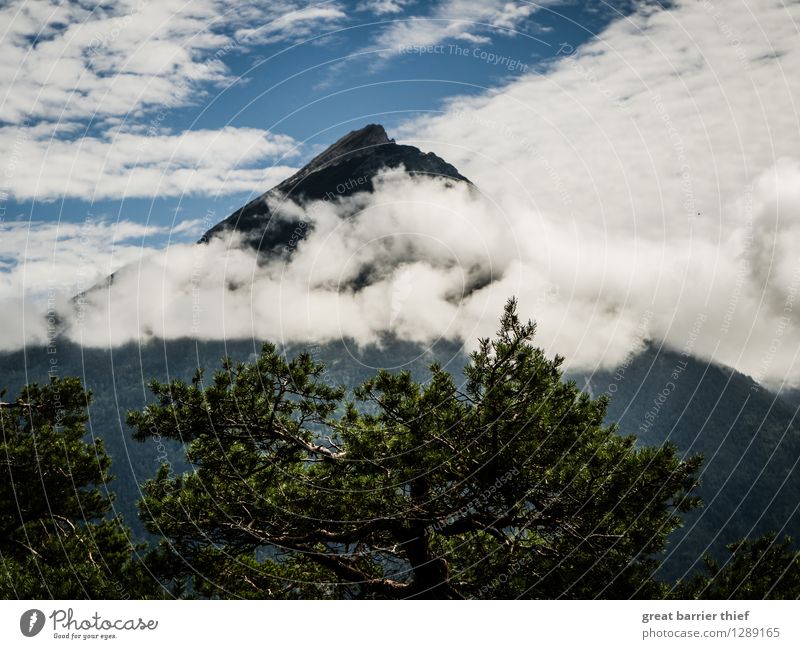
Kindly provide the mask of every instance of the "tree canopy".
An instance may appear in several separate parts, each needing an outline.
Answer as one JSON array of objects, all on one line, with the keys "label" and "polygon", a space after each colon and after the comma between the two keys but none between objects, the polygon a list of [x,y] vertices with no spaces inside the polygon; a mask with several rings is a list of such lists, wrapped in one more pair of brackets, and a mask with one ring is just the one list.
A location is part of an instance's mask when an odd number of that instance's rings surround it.
[{"label": "tree canopy", "polygon": [[705,571],[694,576],[685,583],[678,584],[673,595],[683,599],[797,599],[800,595],[800,553],[792,549],[792,539],[788,537],[778,541],[775,534],[767,534],[753,541],[746,539],[727,545],[730,555],[723,564],[708,555],[704,558]]},{"label": "tree canopy", "polygon": [[324,367],[306,354],[287,360],[269,343],[254,364],[225,363],[208,382],[200,371],[192,382],[151,383],[156,402],[127,418],[139,440],[157,434],[185,442],[193,471],[174,476],[166,466],[146,485],[140,513],[150,531],[163,537],[159,565],[165,579],[191,578],[196,592],[214,596],[271,597],[459,598],[482,597],[658,597],[667,591],[653,576],[668,535],[681,523],[680,514],[699,505],[692,493],[701,457],[679,458],[673,445],[639,448],[632,436],[622,436],[604,422],[608,398],[593,399],[562,378],[561,358],[548,359],[532,342],[535,325],[519,321],[513,300],[506,306],[496,338],[481,340],[466,369],[463,386],[435,364],[424,384],[414,381],[408,373],[379,372],[345,399],[345,389],[326,384]]},{"label": "tree canopy", "polygon": [[134,545],[129,528],[113,513],[108,454],[87,427],[90,396],[76,378],[54,379],[47,385],[30,384],[13,400],[0,402],[0,598],[137,598],[175,596],[270,598],[797,598],[800,594],[800,556],[789,540],[770,535],[729,545],[730,556],[722,563],[707,555],[703,572],[672,585],[657,578],[669,535],[700,502],[694,494],[701,457],[680,457],[674,445],[643,446],[606,423],[608,397],[593,398],[562,377],[562,357],[549,359],[533,344],[534,324],[521,322],[510,300],[495,338],[480,340],[459,382],[435,363],[422,383],[406,372],[381,371],[350,392],[330,381],[323,365],[304,352],[290,359],[269,343],[253,363],[224,362],[208,381],[199,369],[192,381],[151,382],[152,403],[127,415],[137,440],[169,438],[183,443],[191,470],[175,472],[168,462],[144,486],[139,515],[159,545]]},{"label": "tree canopy", "polygon": [[32,384],[24,388],[16,400],[0,403],[0,571],[0,598],[137,598],[155,594],[155,584],[136,559],[137,548],[132,544],[128,530],[118,518],[109,518],[113,495],[106,489],[111,477],[108,472],[110,461],[99,438],[87,443],[87,407],[92,396],[83,390],[77,378],[54,379],[47,385]]}]

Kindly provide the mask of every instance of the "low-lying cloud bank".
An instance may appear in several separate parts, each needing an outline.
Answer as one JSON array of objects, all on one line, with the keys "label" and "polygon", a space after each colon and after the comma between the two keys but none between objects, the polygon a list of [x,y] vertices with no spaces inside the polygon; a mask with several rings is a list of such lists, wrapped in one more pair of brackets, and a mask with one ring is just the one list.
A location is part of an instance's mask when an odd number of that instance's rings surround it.
[{"label": "low-lying cloud bank", "polygon": [[[117,345],[134,340],[191,336],[203,339],[255,338],[295,343],[352,339],[361,344],[379,344],[386,333],[427,345],[441,337],[465,341],[468,347],[495,330],[503,302],[512,294],[519,298],[521,313],[538,321],[538,343],[552,353],[564,354],[571,369],[617,366],[650,339],[737,367],[764,382],[797,381],[793,352],[799,341],[792,314],[800,280],[792,250],[800,220],[781,219],[781,230],[771,229],[776,213],[800,215],[800,164],[785,162],[763,175],[741,202],[729,237],[721,242],[696,238],[652,239],[593,226],[575,228],[557,215],[540,214],[524,204],[497,203],[464,184],[446,187],[442,181],[393,173],[378,180],[376,192],[328,202],[272,204],[277,217],[301,221],[291,256],[263,258],[236,236],[216,238],[205,245],[177,244],[160,251],[123,249],[130,263],[116,272],[110,286],[94,289],[70,302],[62,291],[57,306],[63,334],[88,346]],[[28,313],[28,341],[46,341],[47,325]],[[773,239],[754,235],[774,231]],[[771,278],[765,283],[765,262]]]}]

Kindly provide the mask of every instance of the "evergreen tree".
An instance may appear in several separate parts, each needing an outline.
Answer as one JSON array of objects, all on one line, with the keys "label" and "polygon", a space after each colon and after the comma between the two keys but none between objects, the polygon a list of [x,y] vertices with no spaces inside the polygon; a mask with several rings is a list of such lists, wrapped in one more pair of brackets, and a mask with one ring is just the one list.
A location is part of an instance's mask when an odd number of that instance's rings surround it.
[{"label": "evergreen tree", "polygon": [[107,490],[110,460],[100,439],[86,442],[87,407],[92,396],[83,390],[77,378],[54,379],[47,385],[31,384],[24,388],[16,400],[0,403],[0,575],[0,597],[7,599],[139,598],[156,593],[152,579],[135,559],[136,548],[132,545],[129,532],[118,518],[108,518],[112,505],[112,495]]},{"label": "evergreen tree", "polygon": [[508,302],[497,338],[481,340],[467,367],[463,387],[435,364],[427,383],[418,383],[407,373],[381,372],[354,391],[355,401],[342,405],[344,389],[326,384],[324,368],[304,353],[288,361],[269,343],[254,364],[225,363],[209,382],[199,370],[192,382],[151,383],[156,402],[127,418],[139,440],[156,435],[185,442],[192,471],[174,476],[167,465],[145,487],[140,512],[149,531],[165,536],[155,563],[163,580],[191,578],[196,592],[209,596],[268,597],[458,598],[661,597],[668,591],[652,576],[669,533],[681,524],[680,514],[700,504],[691,494],[701,458],[679,459],[672,444],[642,448],[604,423],[608,399],[593,399],[562,378],[561,357],[550,360],[532,344],[534,325],[519,321],[514,301]]},{"label": "evergreen tree", "polygon": [[778,542],[774,534],[767,534],[753,541],[743,540],[727,546],[731,556],[723,565],[708,555],[704,557],[705,572],[694,577],[684,584],[679,584],[675,591],[675,597],[683,599],[796,599],[800,596],[800,553],[792,548],[792,540],[788,537]]}]

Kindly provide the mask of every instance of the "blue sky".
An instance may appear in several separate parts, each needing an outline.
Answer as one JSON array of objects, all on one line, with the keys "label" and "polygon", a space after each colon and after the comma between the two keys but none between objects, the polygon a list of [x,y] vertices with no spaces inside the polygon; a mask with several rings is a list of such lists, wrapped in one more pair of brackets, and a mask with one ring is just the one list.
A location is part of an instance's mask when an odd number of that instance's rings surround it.
[{"label": "blue sky", "polygon": [[[293,143],[275,155],[258,155],[240,162],[242,168],[267,170],[261,179],[253,173],[245,183],[179,184],[171,188],[121,187],[99,198],[90,178],[75,188],[45,177],[23,192],[9,182],[4,220],[80,222],[88,216],[110,220],[131,220],[167,227],[177,220],[200,218],[210,209],[219,219],[281,178],[281,172],[267,173],[272,165],[295,167],[344,133],[369,122],[382,122],[389,130],[420,115],[439,114],[451,96],[480,95],[549,64],[565,43],[577,48],[631,8],[624,3],[553,2],[540,6],[524,2],[338,2],[273,4],[275,11],[253,9],[250,19],[235,17],[241,12],[234,2],[194,2],[199,18],[180,29],[148,32],[147,24],[174,21],[188,6],[177,2],[173,15],[168,2],[152,16],[152,5],[134,0],[108,12],[84,3],[39,3],[26,21],[23,17],[32,3],[13,3],[3,11],[9,25],[4,44],[20,65],[5,72],[11,76],[10,93],[21,93],[36,110],[0,111],[6,150],[12,151],[21,129],[40,128],[35,137],[44,156],[57,141],[77,148],[86,136],[112,145],[117,132],[184,136],[189,131],[251,128],[291,137]],[[137,71],[131,82],[146,88],[126,104],[110,106],[102,98],[84,110],[78,106],[80,95],[96,82],[95,76],[127,75],[129,61],[150,37],[174,56]],[[80,69],[73,82],[54,79],[61,74],[56,67],[43,82],[60,84],[64,102],[43,103],[39,85],[25,83],[25,66],[33,60],[40,71],[53,64],[56,56]],[[162,81],[187,85],[185,95],[160,102],[158,91],[148,94],[147,86]],[[172,149],[166,146],[161,158],[146,160],[146,167],[157,170],[170,165]],[[189,57],[197,82],[177,76]],[[110,171],[101,167],[95,179],[101,187]],[[146,38],[123,41],[135,27]],[[192,157],[179,163],[182,169],[192,169]],[[107,157],[108,146],[90,155]],[[210,43],[190,44],[211,35]],[[59,124],[63,132],[47,132]],[[217,66],[214,72],[196,68]]]}]

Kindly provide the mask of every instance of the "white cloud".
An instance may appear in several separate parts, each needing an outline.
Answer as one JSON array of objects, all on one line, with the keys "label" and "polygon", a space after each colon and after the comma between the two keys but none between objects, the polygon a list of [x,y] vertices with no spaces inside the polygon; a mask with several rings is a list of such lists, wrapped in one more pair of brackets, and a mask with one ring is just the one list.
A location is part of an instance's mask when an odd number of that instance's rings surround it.
[{"label": "white cloud", "polygon": [[[303,206],[273,203],[275,218],[301,218],[313,220],[310,237],[298,245],[290,264],[279,258],[267,263],[236,239],[216,238],[207,245],[179,244],[143,257],[142,261],[117,270],[112,285],[92,291],[85,299],[64,309],[69,336],[87,346],[116,345],[155,337],[174,338],[192,335],[202,339],[252,338],[291,342],[354,340],[359,344],[377,343],[390,331],[402,339],[427,344],[442,337],[474,343],[478,336],[493,332],[503,302],[510,294],[522,295],[522,308],[541,314],[540,342],[553,352],[583,336],[587,325],[595,326],[591,345],[575,350],[569,361],[579,368],[595,361],[598,347],[605,349],[607,362],[620,362],[630,341],[639,341],[647,333],[615,322],[614,313],[596,313],[590,287],[583,294],[570,296],[572,310],[581,317],[564,323],[559,285],[546,275],[539,261],[542,244],[522,245],[517,237],[519,214],[508,213],[465,184],[447,188],[440,180],[389,173],[378,181],[375,194],[361,194],[333,203],[322,201]],[[472,288],[488,282],[488,287],[473,293]],[[366,276],[367,286],[354,288]]]},{"label": "white cloud", "polygon": [[[272,42],[302,39],[315,29],[331,27],[343,14],[336,3],[320,5],[292,0],[265,3],[228,0],[124,0],[94,6],[73,0],[15,0],[0,7],[0,156],[8,161],[0,190],[20,200],[74,197],[83,199],[250,191],[283,179],[291,170],[281,159],[294,145],[290,138],[259,129],[226,127],[216,131],[170,132],[166,127],[169,112],[205,99],[216,87],[237,81],[225,63],[230,54],[246,50],[265,39]],[[259,30],[245,30],[253,25],[264,25]]]},{"label": "white cloud", "polygon": [[475,43],[487,43],[491,36],[501,32],[507,34],[519,30],[527,19],[538,10],[543,3],[513,2],[506,0],[446,0],[434,4],[431,12],[425,15],[418,15],[393,23],[381,32],[374,42],[374,47],[380,48],[380,55],[385,58],[391,57],[400,53],[401,49],[410,46],[433,46],[448,40],[462,40]]},{"label": "white cloud", "polygon": [[[723,246],[701,239],[686,242],[651,239],[590,226],[578,234],[554,215],[541,214],[523,201],[497,202],[464,185],[447,188],[438,180],[389,174],[378,182],[375,194],[359,194],[335,203],[318,202],[303,206],[272,204],[276,216],[311,219],[311,235],[299,244],[289,264],[279,258],[267,263],[235,237],[213,239],[208,245],[178,244],[161,251],[127,251],[137,261],[118,270],[110,287],[93,290],[83,301],[63,309],[70,337],[88,346],[117,345],[136,340],[193,336],[203,339],[249,338],[291,342],[354,340],[359,344],[379,343],[388,331],[405,340],[428,344],[442,337],[464,340],[468,346],[494,331],[504,301],[511,295],[519,296],[521,313],[538,320],[538,341],[548,352],[566,354],[568,368],[615,367],[651,337],[700,356],[716,350],[716,357],[769,382],[797,382],[800,376],[791,356],[769,352],[775,344],[795,348],[800,340],[796,325],[781,322],[785,305],[798,301],[800,273],[791,250],[800,226],[800,166],[788,161],[765,173],[755,184],[752,205],[742,205],[756,232],[780,210],[786,220],[771,291],[776,298],[775,309],[758,308],[763,293],[754,282],[746,246],[747,230],[735,229]],[[74,254],[66,256],[65,267],[74,264]],[[28,313],[28,322],[45,325]]]},{"label": "white cloud", "polygon": [[255,27],[249,26],[236,31],[236,38],[249,43],[271,43],[286,40],[287,34],[291,34],[292,39],[297,40],[303,39],[334,28],[346,17],[346,13],[338,3],[329,3],[294,8],[287,6],[279,13],[278,17],[269,19]]},{"label": "white cloud", "polygon": [[69,312],[68,301],[75,295],[103,281],[114,271],[156,253],[158,248],[147,242],[151,237],[168,235],[173,240],[196,239],[205,225],[198,219],[187,219],[170,228],[147,225],[126,221],[111,223],[88,217],[81,223],[55,222],[0,222],[0,301],[3,305],[3,316],[0,320],[0,350],[15,349],[24,344],[44,343],[48,338],[47,312],[56,310],[65,313]]},{"label": "white cloud", "polygon": [[231,51],[250,47],[244,27],[263,23],[271,41],[294,40],[323,25],[331,26],[333,18],[341,13],[335,4],[321,6],[288,0],[265,3],[228,0],[125,0],[93,6],[71,0],[14,0],[0,10],[0,87],[6,89],[0,101],[0,122],[20,124],[36,120],[69,121],[118,117],[135,118],[142,110],[181,106],[196,101],[201,90],[212,84],[233,80],[224,60]]},{"label": "white cloud", "polygon": [[[426,341],[445,335],[456,337],[466,333],[457,321],[459,295],[491,266],[493,257],[502,258],[508,239],[496,230],[490,203],[485,203],[466,185],[446,190],[439,180],[410,179],[404,174],[387,174],[374,195],[362,194],[335,203],[317,202],[305,209],[288,203],[277,208],[278,213],[314,219],[313,235],[299,245],[290,265],[277,258],[266,264],[252,250],[226,238],[213,239],[208,245],[179,244],[149,256],[145,262],[118,270],[110,287],[93,291],[68,316],[68,335],[90,346],[122,343],[154,336],[169,338],[191,335],[209,339],[254,337],[286,341],[356,339],[360,344],[376,342],[389,330],[409,340]],[[368,270],[371,281],[364,290],[352,291],[353,282]]]},{"label": "white cloud", "polygon": [[361,11],[367,11],[379,16],[402,13],[405,10],[406,6],[410,4],[410,0],[367,0],[358,5],[357,9]]},{"label": "white cloud", "polygon": [[[606,365],[636,343],[623,333],[633,331],[644,317],[652,337],[682,349],[705,316],[692,350],[771,382],[800,380],[793,351],[800,342],[795,315],[783,311],[798,289],[796,246],[800,201],[797,196],[800,119],[796,102],[800,94],[798,31],[800,4],[771,0],[746,3],[678,2],[670,12],[647,8],[611,25],[600,37],[573,53],[569,44],[561,45],[565,55],[542,74],[522,78],[483,98],[454,100],[443,115],[418,120],[404,128],[412,142],[437,151],[504,206],[520,215],[513,224],[520,247],[530,251],[520,257],[522,303],[539,321],[544,339],[567,356]],[[533,309],[523,286],[530,275],[547,278],[561,288],[554,310]],[[510,275],[494,288],[496,307],[515,287]],[[608,329],[619,328],[609,349],[597,344]],[[774,353],[775,339],[783,352]]]},{"label": "white cloud", "polygon": [[19,200],[35,199],[42,200],[71,197],[88,200],[194,194],[222,194],[249,191],[259,187],[270,187],[291,174],[293,168],[286,165],[266,166],[266,161],[280,158],[292,152],[296,144],[292,138],[259,129],[226,127],[218,130],[193,130],[177,134],[112,132],[105,138],[85,137],[66,139],[63,133],[51,138],[49,127],[41,126],[22,129],[11,127],[0,128],[0,158],[7,161],[5,177],[0,179],[7,192]]}]

